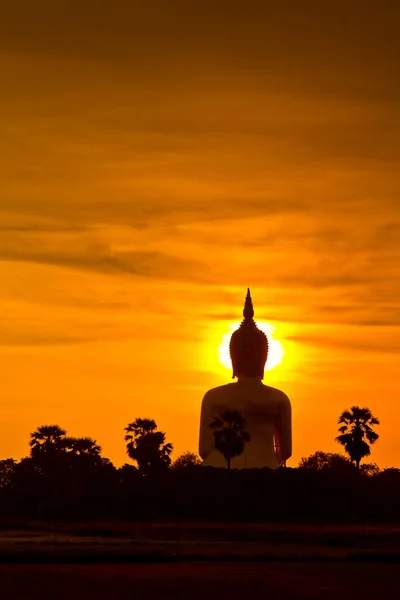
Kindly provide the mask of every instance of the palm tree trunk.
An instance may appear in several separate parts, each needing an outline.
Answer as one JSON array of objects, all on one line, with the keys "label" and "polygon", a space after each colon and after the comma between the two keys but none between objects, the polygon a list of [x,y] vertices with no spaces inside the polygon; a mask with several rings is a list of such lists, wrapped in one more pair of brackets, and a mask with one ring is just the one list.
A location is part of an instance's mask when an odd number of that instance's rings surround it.
[{"label": "palm tree trunk", "polygon": [[231,468],[231,457],[228,457],[227,460],[227,469],[230,470]]}]

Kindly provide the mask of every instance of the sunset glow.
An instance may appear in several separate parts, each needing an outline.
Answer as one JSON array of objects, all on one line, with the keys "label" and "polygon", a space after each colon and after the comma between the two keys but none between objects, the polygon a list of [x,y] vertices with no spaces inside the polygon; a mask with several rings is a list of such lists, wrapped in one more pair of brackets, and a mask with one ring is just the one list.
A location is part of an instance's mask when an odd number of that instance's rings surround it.
[{"label": "sunset glow", "polygon": [[1,381],[0,458],[22,458],[29,453],[29,434],[40,425],[56,423],[78,436],[92,436],[117,466],[127,462],[123,428],[136,417],[151,417],[174,445],[174,454],[197,450],[201,401],[207,390],[233,381],[228,346],[231,333],[241,319],[247,287],[251,288],[255,320],[271,340],[264,382],[287,393],[293,408],[293,452],[289,467],[314,451],[337,452],[337,418],[352,403],[369,407],[382,423],[371,460],[382,466],[400,466],[400,270],[399,251],[400,229],[400,123],[398,2],[237,2],[94,1],[20,0],[8,3],[0,22],[1,111],[0,164],[0,341]]}]

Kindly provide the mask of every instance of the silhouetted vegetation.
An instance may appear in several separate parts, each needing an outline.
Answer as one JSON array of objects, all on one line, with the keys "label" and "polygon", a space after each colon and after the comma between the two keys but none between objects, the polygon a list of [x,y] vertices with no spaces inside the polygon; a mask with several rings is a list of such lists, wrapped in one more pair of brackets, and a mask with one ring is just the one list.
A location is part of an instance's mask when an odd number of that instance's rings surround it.
[{"label": "silhouetted vegetation", "polygon": [[4,489],[9,488],[12,484],[14,480],[17,463],[14,459],[10,458],[11,459],[0,460],[0,489]]},{"label": "silhouetted vegetation", "polygon": [[299,463],[299,469],[306,469],[319,471],[326,470],[333,470],[337,472],[352,472],[354,469],[354,465],[349,459],[342,455],[335,453],[327,453],[320,451],[318,451],[308,457],[302,458]]},{"label": "silhouetted vegetation", "polygon": [[[355,458],[333,453],[316,452],[300,461],[298,468],[231,470],[201,466],[200,457],[188,451],[171,463],[172,444],[166,441],[166,434],[158,429],[155,420],[138,418],[126,427],[127,454],[136,462],[117,468],[101,454],[101,447],[90,437],[71,437],[58,425],[40,426],[30,436],[30,455],[20,461],[9,458],[0,461],[0,510],[4,518],[83,520],[96,519],[144,520],[261,521],[316,521],[354,522],[391,521],[399,520],[400,469],[392,468],[381,470],[374,464],[357,465]],[[248,438],[243,417],[234,413],[220,415],[214,422],[216,443],[227,460],[241,452]],[[367,440],[372,440],[369,429],[374,417],[364,412],[361,423]],[[349,418],[345,410],[346,426],[352,428],[353,408]]]},{"label": "silhouetted vegetation", "polygon": [[227,468],[230,469],[231,463],[231,459],[242,454],[246,443],[250,441],[250,436],[249,432],[245,430],[246,422],[242,415],[236,410],[232,411],[226,410],[220,416],[215,418],[209,426],[213,431],[216,449],[223,455],[227,462]]},{"label": "silhouetted vegetation", "polygon": [[[320,451],[318,451],[313,454],[300,460],[298,468],[321,471],[328,471],[343,475],[356,472],[357,468],[351,460],[343,455],[335,453],[327,453]],[[366,463],[359,468],[362,474],[370,476],[379,474],[380,470],[378,466],[374,463]]]},{"label": "silhouetted vegetation", "polygon": [[151,419],[146,419],[138,418],[125,428],[126,433],[125,440],[127,443],[127,453],[129,457],[137,462],[139,470],[142,474],[149,475],[149,474],[162,471],[169,467],[171,463],[171,454],[173,450],[173,444],[165,442],[166,436],[165,432],[157,431],[157,425],[155,421]]},{"label": "silhouetted vegetation", "polygon": [[339,429],[340,435],[334,439],[342,445],[352,461],[355,463],[357,470],[359,470],[361,459],[371,454],[370,446],[376,442],[379,436],[372,428],[373,425],[379,425],[379,421],[376,417],[372,416],[370,409],[354,406],[349,410],[343,411],[339,418],[338,422],[341,426]]},{"label": "silhouetted vegetation", "polygon": [[192,468],[201,465],[202,461],[200,457],[196,454],[192,452],[188,451],[180,456],[172,463],[171,468],[177,470],[181,469]]},{"label": "silhouetted vegetation", "polygon": [[39,426],[36,431],[30,434],[30,438],[31,455],[36,457],[46,455],[48,456],[53,455],[61,451],[65,450],[65,445],[66,431],[61,428],[57,425],[48,425],[44,426]]}]

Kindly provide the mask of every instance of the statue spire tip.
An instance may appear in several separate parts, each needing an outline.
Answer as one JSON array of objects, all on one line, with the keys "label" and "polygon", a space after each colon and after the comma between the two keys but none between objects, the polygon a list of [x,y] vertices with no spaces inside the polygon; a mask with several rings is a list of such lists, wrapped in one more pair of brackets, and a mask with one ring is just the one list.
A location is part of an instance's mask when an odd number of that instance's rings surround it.
[{"label": "statue spire tip", "polygon": [[243,313],[244,319],[253,319],[254,315],[254,311],[250,292],[250,288],[248,288],[247,291]]}]

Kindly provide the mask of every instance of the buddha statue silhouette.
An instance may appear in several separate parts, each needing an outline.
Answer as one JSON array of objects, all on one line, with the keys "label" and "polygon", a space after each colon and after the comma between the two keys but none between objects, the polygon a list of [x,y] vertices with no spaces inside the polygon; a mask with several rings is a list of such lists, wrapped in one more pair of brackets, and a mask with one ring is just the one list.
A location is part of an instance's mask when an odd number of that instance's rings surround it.
[{"label": "buddha statue silhouette", "polygon": [[248,290],[243,312],[243,320],[239,328],[232,334],[230,342],[230,353],[233,369],[233,378],[237,377],[237,382],[213,388],[206,393],[202,401],[200,425],[199,453],[203,460],[203,466],[223,467],[227,464],[223,456],[215,447],[213,432],[209,424],[227,410],[237,410],[246,419],[246,429],[251,435],[250,441],[246,443],[242,454],[233,458],[231,464],[232,468],[258,468],[267,467],[276,469],[291,457],[292,449],[291,418],[291,405],[288,397],[280,390],[263,384],[264,370],[268,355],[268,338],[257,326],[253,319],[254,313],[250,291]]}]

